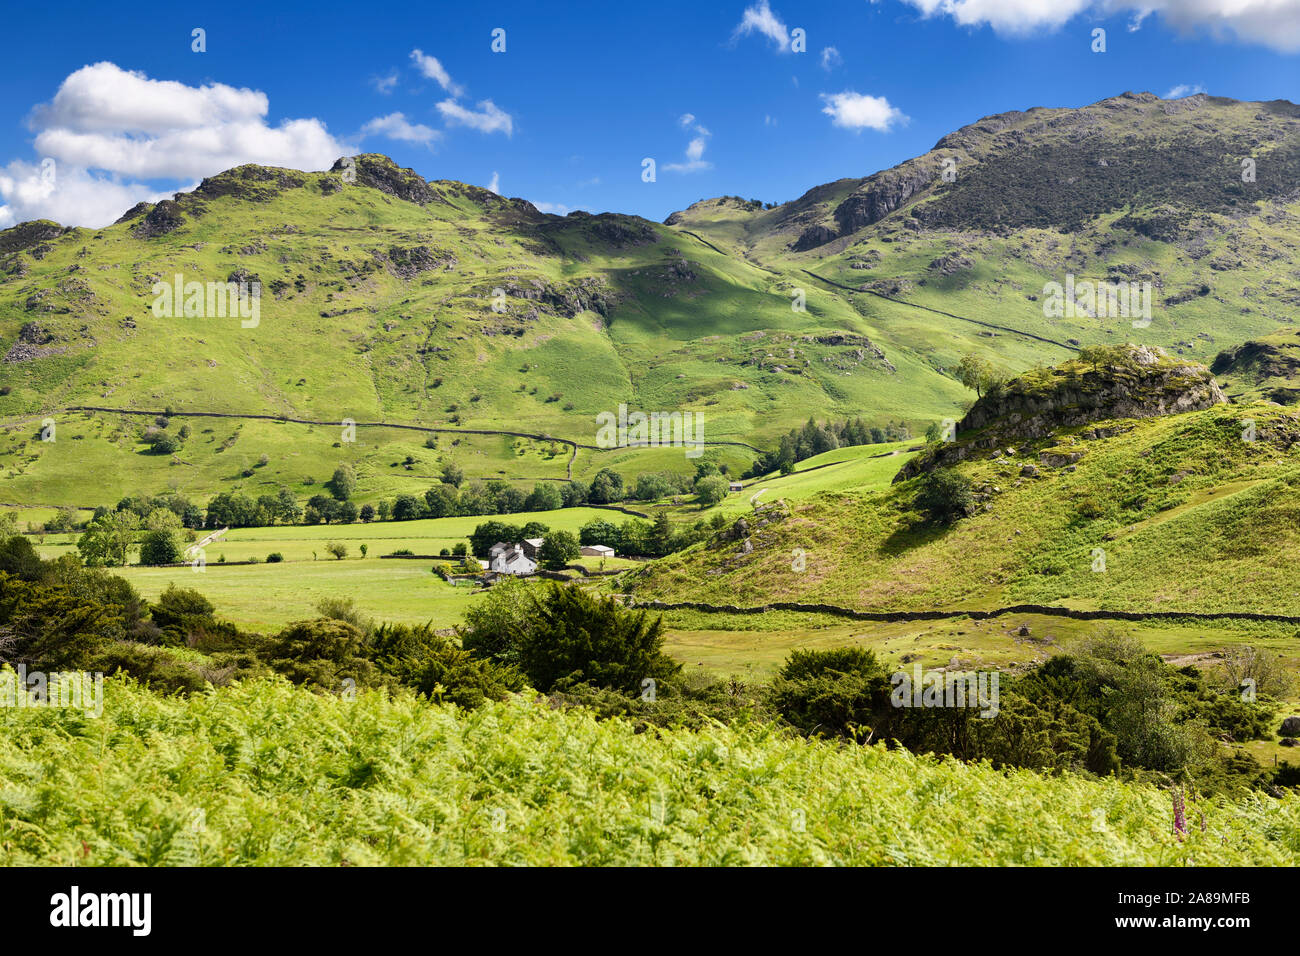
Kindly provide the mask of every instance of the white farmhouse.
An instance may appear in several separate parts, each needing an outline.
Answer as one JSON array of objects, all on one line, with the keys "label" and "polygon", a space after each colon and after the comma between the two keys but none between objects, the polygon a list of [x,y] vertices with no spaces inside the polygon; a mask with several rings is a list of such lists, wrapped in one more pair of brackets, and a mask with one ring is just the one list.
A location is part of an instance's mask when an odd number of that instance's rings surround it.
[{"label": "white farmhouse", "polygon": [[513,543],[499,542],[490,548],[488,565],[491,571],[521,576],[532,574],[536,572],[537,564],[535,560],[527,555],[522,547]]}]

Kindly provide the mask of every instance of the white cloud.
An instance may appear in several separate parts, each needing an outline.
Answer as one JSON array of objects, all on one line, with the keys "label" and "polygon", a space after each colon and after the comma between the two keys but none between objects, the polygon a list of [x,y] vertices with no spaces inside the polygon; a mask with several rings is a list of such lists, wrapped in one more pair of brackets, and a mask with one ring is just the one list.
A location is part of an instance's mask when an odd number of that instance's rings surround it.
[{"label": "white cloud", "polygon": [[152,80],[143,73],[127,71],[108,61],[79,68],[65,79],[51,102],[35,107],[29,119],[37,155],[56,161],[56,185],[34,181],[29,164],[11,161],[0,180],[0,221],[52,218],[65,224],[98,227],[110,223],[137,200],[162,198],[172,193],[134,180],[173,180],[184,185],[242,164],[250,163],[310,170],[328,168],[335,158],[350,152],[349,147],[333,137],[319,119],[289,119],[272,128],[266,122],[270,102],[263,92],[216,83],[193,87],[174,81]]},{"label": "white cloud", "polygon": [[777,125],[777,120],[769,114],[764,116],[764,126],[773,126]]},{"label": "white cloud", "polygon": [[43,175],[41,165],[14,160],[0,172],[0,195],[4,203],[0,208],[0,229],[35,219],[50,219],[59,223],[97,228],[112,223],[128,209],[140,201],[154,202],[171,197],[175,190],[157,191],[141,184],[119,182],[108,176],[92,174],[83,169],[55,167],[55,177],[52,183]]},{"label": "white cloud", "polygon": [[261,120],[268,111],[268,98],[263,92],[217,84],[192,87],[176,81],[151,80],[144,73],[124,70],[107,61],[82,67],[65,78],[51,103],[38,105],[32,112],[31,125],[38,129],[73,129],[85,132],[116,132],[124,130],[143,135],[162,135],[179,130],[204,128],[230,123]]},{"label": "white cloud", "polygon": [[1128,29],[1137,30],[1147,16],[1156,12],[1173,28],[1186,32],[1204,30],[1216,38],[1260,44],[1284,52],[1300,52],[1300,0],[903,0],[928,17],[941,15],[967,26],[988,25],[1000,32],[1011,35],[1024,35],[1057,28],[1081,13],[1090,12],[1100,15],[1129,13],[1133,16]]},{"label": "white cloud", "polygon": [[832,46],[823,49],[821,53],[820,61],[822,69],[828,72],[838,66],[842,63],[842,58],[837,48]]},{"label": "white cloud", "polygon": [[1194,85],[1180,84],[1170,89],[1162,98],[1170,100],[1207,92],[1205,88],[1198,84]]},{"label": "white cloud", "polygon": [[1051,29],[1058,27],[1092,5],[1093,0],[903,0],[919,10],[926,17],[945,14],[964,26],[982,25],[986,24],[1001,32],[1012,34],[1025,34],[1045,27]]},{"label": "white cloud", "polygon": [[791,40],[787,27],[770,8],[768,0],[760,0],[757,4],[745,9],[742,19],[733,32],[733,40],[751,33],[757,33],[767,37],[772,41],[780,52],[789,52],[791,48]]},{"label": "white cloud", "polygon": [[494,171],[490,182],[486,188],[490,191],[494,193],[500,194],[500,186],[499,173]]},{"label": "white cloud", "polygon": [[418,143],[431,147],[444,134],[425,125],[410,123],[402,112],[397,112],[372,119],[361,128],[363,136],[381,135],[393,140]]},{"label": "white cloud", "polygon": [[378,93],[385,95],[389,95],[395,87],[399,79],[398,74],[395,70],[384,76],[380,76],[372,77],[371,83]]},{"label": "white cloud", "polygon": [[712,164],[703,158],[710,132],[707,128],[697,122],[694,114],[686,113],[679,118],[679,126],[685,129],[691,129],[695,134],[687,144],[684,162],[664,164],[665,171],[677,172],[692,172],[712,168]]},{"label": "white cloud", "polygon": [[825,105],[821,112],[832,117],[832,125],[855,130],[868,128],[887,133],[895,123],[906,123],[908,118],[883,97],[875,97],[850,91],[835,94],[819,94]]},{"label": "white cloud", "polygon": [[551,214],[564,216],[573,211],[585,208],[580,206],[571,207],[565,204],[536,201],[532,201],[532,205],[541,212]]},{"label": "white cloud", "polygon": [[417,48],[410,53],[410,58],[422,75],[437,82],[443,89],[455,98],[463,94],[463,88],[453,82],[449,74],[436,57],[427,55]]},{"label": "white cloud", "polygon": [[485,133],[500,131],[511,137],[513,130],[513,122],[511,116],[499,108],[490,100],[485,100],[478,103],[479,113],[469,109],[450,99],[437,103],[437,108],[448,124],[467,126]]}]

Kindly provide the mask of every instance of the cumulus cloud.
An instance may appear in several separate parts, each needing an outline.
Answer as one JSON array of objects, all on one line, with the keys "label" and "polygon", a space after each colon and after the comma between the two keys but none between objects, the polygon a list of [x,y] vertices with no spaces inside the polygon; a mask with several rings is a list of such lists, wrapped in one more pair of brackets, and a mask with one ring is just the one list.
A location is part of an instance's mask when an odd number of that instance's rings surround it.
[{"label": "cumulus cloud", "polygon": [[745,9],[742,19],[733,32],[733,40],[753,33],[757,33],[770,39],[780,52],[788,52],[791,48],[791,38],[787,28],[778,15],[772,11],[767,0],[760,0],[757,4]]},{"label": "cumulus cloud", "polygon": [[684,162],[664,164],[664,169],[673,172],[692,172],[712,168],[712,164],[703,158],[710,132],[707,128],[698,123],[694,114],[686,113],[680,117],[678,122],[680,127],[690,130],[695,134],[687,144]]},{"label": "cumulus cloud", "polygon": [[462,96],[463,88],[453,82],[448,72],[436,57],[424,54],[420,49],[414,49],[410,55],[411,60],[422,75],[437,82],[443,89],[454,97]]},{"label": "cumulus cloud", "polygon": [[842,58],[837,48],[833,46],[825,47],[821,52],[820,61],[822,69],[828,72],[842,63]]},{"label": "cumulus cloud", "polygon": [[288,119],[273,127],[268,124],[269,100],[264,92],[217,83],[195,86],[150,78],[143,73],[124,70],[108,61],[77,69],[65,79],[52,100],[33,109],[29,121],[37,154],[55,162],[55,183],[33,179],[32,166],[19,161],[9,163],[0,181],[0,222],[45,217],[70,225],[104,226],[135,202],[171,194],[137,180],[167,180],[183,186],[235,166],[251,163],[311,170],[327,168],[335,158],[350,151],[317,119]]},{"label": "cumulus cloud", "polygon": [[1176,99],[1188,96],[1207,92],[1204,87],[1198,84],[1194,85],[1183,84],[1179,84],[1170,89],[1163,97],[1165,99]]},{"label": "cumulus cloud", "polygon": [[389,95],[395,87],[399,79],[397,71],[395,70],[383,76],[376,76],[371,79],[371,83],[379,94]]},{"label": "cumulus cloud", "polygon": [[876,97],[851,91],[832,94],[819,94],[824,106],[821,112],[832,117],[832,125],[848,129],[859,130],[867,128],[887,133],[896,123],[906,123],[908,118],[899,110],[894,107],[883,97]]},{"label": "cumulus cloud", "polygon": [[479,102],[477,112],[462,106],[454,100],[449,99],[438,103],[437,108],[449,125],[458,125],[470,127],[484,133],[503,132],[509,137],[513,131],[513,118],[494,104],[490,99]]},{"label": "cumulus cloud", "polygon": [[948,16],[961,25],[988,25],[1001,33],[1023,36],[1044,29],[1055,29],[1082,13],[1089,12],[1100,15],[1132,14],[1129,30],[1139,29],[1146,17],[1156,13],[1172,27],[1183,32],[1206,31],[1217,39],[1256,43],[1284,52],[1300,52],[1300,0],[903,0],[926,16]]},{"label": "cumulus cloud", "polygon": [[154,202],[171,197],[175,190],[159,191],[138,183],[122,183],[108,176],[93,174],[83,169],[53,167],[16,160],[0,171],[0,230],[18,223],[38,219],[49,219],[62,224],[100,227],[111,223],[129,208],[142,201]]},{"label": "cumulus cloud", "polygon": [[418,143],[431,147],[444,134],[425,125],[410,123],[401,111],[369,120],[362,128],[363,136],[381,135],[393,140]]}]

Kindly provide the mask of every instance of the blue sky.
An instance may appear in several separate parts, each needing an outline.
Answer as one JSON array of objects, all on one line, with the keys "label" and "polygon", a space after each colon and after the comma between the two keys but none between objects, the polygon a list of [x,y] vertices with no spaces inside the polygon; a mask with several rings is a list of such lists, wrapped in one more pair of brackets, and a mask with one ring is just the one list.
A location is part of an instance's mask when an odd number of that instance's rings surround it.
[{"label": "blue sky", "polygon": [[[1167,94],[1199,90],[1240,99],[1300,99],[1300,0],[898,0],[611,3],[365,4],[352,3],[136,4],[128,15],[108,4],[22,4],[8,8],[0,105],[0,227],[42,215],[69,224],[102,225],[140,198],[158,198],[241,161],[324,169],[335,156],[360,150],[382,152],[427,177],[463,180],[527,199],[550,211],[616,210],[658,219],[700,198],[724,194],[782,202],[831,179],[868,174],[929,149],[942,135],[991,113],[1037,106],[1079,106],[1131,89]],[[642,160],[656,160],[656,182],[642,181]],[[192,29],[205,30],[206,52],[193,52]],[[505,53],[492,52],[493,30],[505,30]],[[1092,52],[1096,28],[1106,30],[1106,52]]]}]

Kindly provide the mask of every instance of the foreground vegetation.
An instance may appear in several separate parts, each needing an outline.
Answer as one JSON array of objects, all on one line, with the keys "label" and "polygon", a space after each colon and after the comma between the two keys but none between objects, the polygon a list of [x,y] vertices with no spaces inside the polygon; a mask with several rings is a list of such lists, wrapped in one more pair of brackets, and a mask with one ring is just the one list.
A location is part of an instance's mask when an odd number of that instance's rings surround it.
[{"label": "foreground vegetation", "polygon": [[1253,796],[1188,804],[1189,831],[1180,839],[1173,831],[1170,795],[1147,786],[991,769],[873,748],[804,741],[756,723],[641,733],[628,721],[600,721],[582,709],[550,709],[543,698],[523,696],[468,712],[400,695],[363,691],[354,699],[314,693],[274,679],[168,700],[121,679],[107,684],[105,716],[96,722],[51,709],[0,710],[0,864],[118,864],[395,865],[488,863],[518,865],[768,864],[1009,865],[1294,865],[1300,861],[1300,800]]}]

